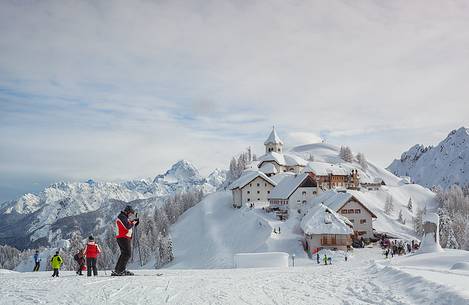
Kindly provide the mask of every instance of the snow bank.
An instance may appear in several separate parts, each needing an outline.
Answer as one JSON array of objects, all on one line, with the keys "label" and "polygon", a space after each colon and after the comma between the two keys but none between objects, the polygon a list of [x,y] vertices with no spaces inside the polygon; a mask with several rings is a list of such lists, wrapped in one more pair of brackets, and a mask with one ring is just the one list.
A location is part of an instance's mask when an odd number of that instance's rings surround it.
[{"label": "snow bank", "polygon": [[289,256],[287,253],[279,252],[267,252],[265,253],[239,253],[234,256],[234,268],[252,268],[275,267],[289,267]]}]

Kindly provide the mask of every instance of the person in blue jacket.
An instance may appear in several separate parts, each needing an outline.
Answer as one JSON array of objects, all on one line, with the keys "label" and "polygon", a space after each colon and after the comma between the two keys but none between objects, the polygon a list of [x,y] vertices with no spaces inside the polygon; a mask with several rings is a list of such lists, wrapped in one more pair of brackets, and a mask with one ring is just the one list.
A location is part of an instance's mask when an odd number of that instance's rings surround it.
[{"label": "person in blue jacket", "polygon": [[39,256],[39,252],[40,251],[36,250],[33,259],[34,257],[34,261],[35,265],[33,271],[34,272],[35,272],[39,271],[40,267],[41,258]]}]

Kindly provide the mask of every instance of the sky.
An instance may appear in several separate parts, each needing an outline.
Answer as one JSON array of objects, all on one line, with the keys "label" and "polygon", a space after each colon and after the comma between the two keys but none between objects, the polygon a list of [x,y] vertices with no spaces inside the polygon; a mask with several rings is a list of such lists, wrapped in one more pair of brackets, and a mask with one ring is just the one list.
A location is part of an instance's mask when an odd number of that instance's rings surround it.
[{"label": "sky", "polygon": [[354,152],[364,152],[369,160],[384,167],[414,144],[435,145],[452,130],[469,124],[469,2],[463,0],[445,1],[339,1],[245,0],[99,1],[5,1],[0,2],[0,201],[9,200],[27,192],[34,192],[55,181],[83,181],[89,179],[115,181],[156,176],[181,158],[191,161],[206,175],[214,168],[226,168],[232,156],[251,146],[258,155],[264,153],[263,143],[273,124],[287,147],[324,140],[332,144],[350,146]]}]

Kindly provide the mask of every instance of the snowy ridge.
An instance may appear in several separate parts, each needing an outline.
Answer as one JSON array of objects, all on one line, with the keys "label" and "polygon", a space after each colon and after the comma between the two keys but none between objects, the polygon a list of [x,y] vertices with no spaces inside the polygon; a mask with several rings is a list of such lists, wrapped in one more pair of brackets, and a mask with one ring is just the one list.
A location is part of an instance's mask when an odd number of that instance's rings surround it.
[{"label": "snowy ridge", "polygon": [[445,188],[453,184],[465,185],[469,183],[469,128],[462,127],[457,130],[451,131],[448,136],[435,147],[431,146],[415,145],[401,155],[400,159],[396,159],[388,166],[388,170],[399,176],[410,176],[413,181],[426,187],[439,186]]},{"label": "snowy ridge", "polygon": [[86,182],[62,182],[54,183],[37,194],[25,194],[16,200],[3,203],[0,208],[0,213],[4,219],[4,223],[0,231],[0,242],[14,245],[20,248],[42,245],[53,245],[61,239],[66,238],[75,223],[89,223],[88,226],[95,225],[84,220],[82,216],[91,213],[88,217],[92,217],[98,220],[107,220],[109,214],[113,214],[120,209],[127,203],[132,202],[142,210],[153,209],[163,203],[164,199],[178,191],[193,190],[201,190],[207,193],[214,192],[224,181],[226,173],[220,170],[213,171],[207,179],[202,177],[196,167],[187,161],[181,160],[176,163],[164,174],[152,179],[129,180],[121,183],[105,182],[96,182],[90,179]]}]

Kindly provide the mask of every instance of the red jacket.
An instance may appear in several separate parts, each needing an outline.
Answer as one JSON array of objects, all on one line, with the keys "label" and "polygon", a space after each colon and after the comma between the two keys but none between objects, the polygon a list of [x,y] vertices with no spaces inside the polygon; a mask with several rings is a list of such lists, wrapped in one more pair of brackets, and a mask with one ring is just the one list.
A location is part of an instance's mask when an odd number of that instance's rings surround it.
[{"label": "red jacket", "polygon": [[121,212],[118,216],[116,220],[116,238],[124,238],[131,239],[132,237],[132,229],[134,225],[133,222],[129,221],[128,217],[125,213]]},{"label": "red jacket", "polygon": [[84,250],[84,255],[88,258],[95,258],[101,253],[101,249],[99,247],[94,241],[89,241],[91,242],[88,242]]}]

